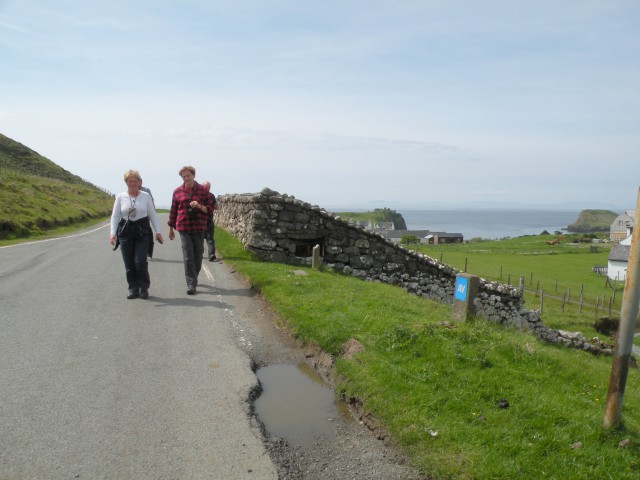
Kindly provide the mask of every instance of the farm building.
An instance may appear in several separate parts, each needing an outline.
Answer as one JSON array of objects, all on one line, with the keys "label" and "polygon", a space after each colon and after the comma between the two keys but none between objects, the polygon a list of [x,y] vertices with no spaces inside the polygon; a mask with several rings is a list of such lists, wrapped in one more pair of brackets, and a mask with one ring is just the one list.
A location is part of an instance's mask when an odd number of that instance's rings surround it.
[{"label": "farm building", "polygon": [[607,275],[610,279],[620,281],[625,281],[628,264],[629,254],[630,256],[631,234],[628,237],[612,248],[608,257],[608,262]]},{"label": "farm building", "polygon": [[615,242],[619,242],[627,238],[631,233],[634,224],[635,216],[635,210],[627,210],[622,214],[618,216],[610,226],[610,240]]}]

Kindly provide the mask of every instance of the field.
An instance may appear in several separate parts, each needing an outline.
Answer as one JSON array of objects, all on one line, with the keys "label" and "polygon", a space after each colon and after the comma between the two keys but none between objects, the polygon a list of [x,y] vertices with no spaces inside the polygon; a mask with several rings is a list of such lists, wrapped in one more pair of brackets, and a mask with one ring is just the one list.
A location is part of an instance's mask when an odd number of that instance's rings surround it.
[{"label": "field", "polygon": [[608,280],[606,275],[593,272],[593,266],[606,266],[609,252],[613,244],[578,241],[587,238],[577,235],[536,235],[493,241],[484,241],[476,243],[420,246],[414,248],[459,270],[488,279],[519,286],[522,280],[525,290],[525,307],[541,310],[543,323],[553,328],[582,332],[587,336],[602,335],[596,332],[594,325],[597,319],[604,317],[619,318],[624,283]]},{"label": "field", "polygon": [[[396,287],[375,282],[366,282],[330,271],[257,261],[239,242],[221,229],[216,229],[216,244],[225,262],[247,277],[273,307],[282,324],[306,344],[314,344],[336,357],[335,372],[337,393],[349,401],[358,403],[407,454],[412,464],[431,479],[545,479],[640,478],[640,378],[637,368],[629,371],[622,422],[617,428],[603,429],[604,407],[612,359],[541,342],[530,334],[477,319],[461,323],[451,322],[451,307],[416,297]],[[457,266],[463,266],[489,277],[509,276],[525,276],[529,285],[559,283],[558,290],[584,287],[584,296],[594,298],[603,289],[604,279],[591,273],[591,264],[603,264],[607,248],[592,253],[588,246],[561,245],[555,250],[539,244],[542,238],[524,239],[520,241],[428,248],[427,252]],[[550,299],[544,319],[559,326],[590,326],[589,314],[554,315]],[[352,338],[365,349],[351,360],[340,356],[341,346]],[[304,270],[307,275],[298,275],[293,270]],[[527,301],[534,304],[535,293]]]}]

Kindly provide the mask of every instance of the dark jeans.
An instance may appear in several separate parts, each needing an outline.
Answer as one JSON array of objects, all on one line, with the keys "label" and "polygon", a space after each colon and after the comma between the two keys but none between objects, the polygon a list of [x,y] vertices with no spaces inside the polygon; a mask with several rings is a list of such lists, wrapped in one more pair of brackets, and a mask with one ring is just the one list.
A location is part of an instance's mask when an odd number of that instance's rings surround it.
[{"label": "dark jeans", "polygon": [[205,231],[205,239],[207,243],[207,249],[209,258],[213,255],[215,255],[215,251],[214,226],[214,222],[209,222]]},{"label": "dark jeans", "polygon": [[204,250],[204,232],[189,233],[183,232],[179,232],[181,240],[183,255],[185,275],[186,281],[188,288],[196,287],[198,283],[198,276],[202,266],[202,258]]},{"label": "dark jeans", "polygon": [[150,278],[148,270],[148,266],[147,257],[152,238],[149,232],[140,237],[137,232],[137,229],[133,228],[126,236],[119,236],[120,247],[125,267],[127,283],[130,291],[137,291],[140,289],[148,289],[150,285]]}]

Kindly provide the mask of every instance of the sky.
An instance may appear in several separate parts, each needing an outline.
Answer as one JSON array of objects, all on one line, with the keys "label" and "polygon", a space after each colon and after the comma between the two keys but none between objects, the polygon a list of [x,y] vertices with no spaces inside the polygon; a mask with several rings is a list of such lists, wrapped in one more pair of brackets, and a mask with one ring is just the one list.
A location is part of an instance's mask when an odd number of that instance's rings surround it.
[{"label": "sky", "polygon": [[123,173],[136,168],[160,205],[169,205],[172,190],[182,183],[177,171],[186,164],[196,167],[196,181],[211,180],[215,194],[256,193],[265,187],[324,208],[409,208],[510,206],[514,207],[631,209],[636,205],[640,176],[640,5],[637,0],[325,0],[317,3],[300,0],[112,0],[108,2],[73,0],[0,0],[0,132],[40,153],[62,167],[111,192],[124,191]]}]

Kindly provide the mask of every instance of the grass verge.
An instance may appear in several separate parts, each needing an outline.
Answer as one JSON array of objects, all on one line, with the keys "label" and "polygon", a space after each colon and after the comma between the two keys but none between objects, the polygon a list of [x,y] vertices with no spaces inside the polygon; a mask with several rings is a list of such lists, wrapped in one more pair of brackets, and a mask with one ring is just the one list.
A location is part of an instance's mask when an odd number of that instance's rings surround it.
[{"label": "grass verge", "polygon": [[[53,228],[37,234],[32,234],[28,237],[24,238],[0,239],[0,247],[16,244],[59,237],[72,234],[77,232],[103,223],[109,220],[109,217],[105,217],[101,218],[95,218],[77,222],[72,224]],[[107,241],[108,234],[108,230],[106,230],[105,241]]]},{"label": "grass verge", "polygon": [[[629,371],[621,428],[605,431],[601,426],[612,358],[600,357],[538,342],[532,335],[479,320],[450,324],[450,307],[415,297],[398,288],[380,283],[369,283],[333,272],[257,261],[235,239],[221,229],[216,229],[216,245],[226,262],[251,280],[294,334],[305,343],[313,342],[337,357],[343,343],[354,337],[366,348],[352,360],[336,359],[337,393],[347,398],[357,398],[408,455],[413,465],[433,479],[582,479],[601,478],[634,479],[640,475],[640,394],[638,369]],[[618,445],[623,438],[631,441],[624,449]],[[308,275],[296,275],[293,270],[304,270]]]}]

